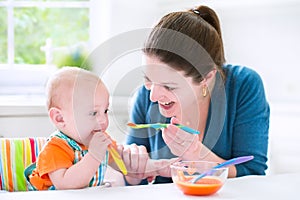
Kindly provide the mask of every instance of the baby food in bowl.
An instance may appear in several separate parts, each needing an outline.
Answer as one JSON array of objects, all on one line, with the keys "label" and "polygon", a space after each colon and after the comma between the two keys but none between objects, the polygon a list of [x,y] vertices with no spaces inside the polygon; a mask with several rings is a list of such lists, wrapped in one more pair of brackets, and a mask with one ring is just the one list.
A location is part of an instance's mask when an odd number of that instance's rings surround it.
[{"label": "baby food in bowl", "polygon": [[[212,168],[219,163],[214,162],[204,161],[181,161],[171,164],[171,170],[172,180],[177,186],[184,194],[193,195],[210,195],[216,193],[224,184],[228,176],[228,169],[227,167],[215,169]],[[195,179],[201,175],[201,177],[199,180]]]}]

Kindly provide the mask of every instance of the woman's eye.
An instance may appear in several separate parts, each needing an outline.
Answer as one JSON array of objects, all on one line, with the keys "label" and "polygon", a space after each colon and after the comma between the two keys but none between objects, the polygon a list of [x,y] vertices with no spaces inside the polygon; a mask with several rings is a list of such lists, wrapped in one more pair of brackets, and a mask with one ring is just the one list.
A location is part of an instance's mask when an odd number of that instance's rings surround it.
[{"label": "woman's eye", "polygon": [[146,89],[149,90],[150,90],[152,84],[150,80],[146,77],[144,77],[144,84]]},{"label": "woman's eye", "polygon": [[91,112],[90,115],[92,116],[96,116],[97,115],[97,111],[93,111],[95,112]]},{"label": "woman's eye", "polygon": [[165,89],[169,91],[175,90],[177,88],[166,86],[164,86]]},{"label": "woman's eye", "polygon": [[145,82],[144,85],[147,90],[150,90],[151,89],[151,85],[153,85],[149,82]]}]

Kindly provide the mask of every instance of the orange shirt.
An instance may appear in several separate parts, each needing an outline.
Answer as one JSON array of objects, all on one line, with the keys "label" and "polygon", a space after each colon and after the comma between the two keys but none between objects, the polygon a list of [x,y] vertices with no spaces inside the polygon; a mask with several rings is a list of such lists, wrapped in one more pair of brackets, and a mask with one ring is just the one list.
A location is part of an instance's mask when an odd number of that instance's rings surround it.
[{"label": "orange shirt", "polygon": [[[66,141],[60,138],[56,137],[52,137],[46,144],[43,148],[38,157],[37,162],[36,168],[29,177],[31,184],[39,190],[46,190],[53,185],[48,175],[48,173],[59,169],[71,167],[74,163],[74,150],[70,147]],[[87,149],[84,145],[80,147],[84,150]]]}]

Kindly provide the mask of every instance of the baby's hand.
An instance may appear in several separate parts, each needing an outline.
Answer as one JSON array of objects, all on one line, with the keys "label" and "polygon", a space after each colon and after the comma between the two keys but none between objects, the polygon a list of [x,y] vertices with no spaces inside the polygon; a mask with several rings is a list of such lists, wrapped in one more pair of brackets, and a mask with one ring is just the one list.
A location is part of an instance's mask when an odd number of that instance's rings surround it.
[{"label": "baby's hand", "polygon": [[102,161],[105,157],[108,146],[111,142],[112,141],[109,135],[105,134],[102,132],[95,132],[89,144],[88,150],[89,152],[97,161],[102,162]]}]

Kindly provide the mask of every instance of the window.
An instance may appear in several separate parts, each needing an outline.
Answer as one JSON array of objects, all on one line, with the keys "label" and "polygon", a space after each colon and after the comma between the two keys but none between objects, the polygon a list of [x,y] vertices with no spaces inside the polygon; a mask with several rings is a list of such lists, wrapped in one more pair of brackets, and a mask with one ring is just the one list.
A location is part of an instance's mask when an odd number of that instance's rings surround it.
[{"label": "window", "polygon": [[16,0],[0,0],[0,91],[0,95],[23,94],[40,94],[44,92],[43,86],[50,72],[56,69],[55,65],[68,65],[67,60],[69,54],[80,53],[85,52],[90,36],[90,10],[92,0],[28,0],[24,1]]}]

